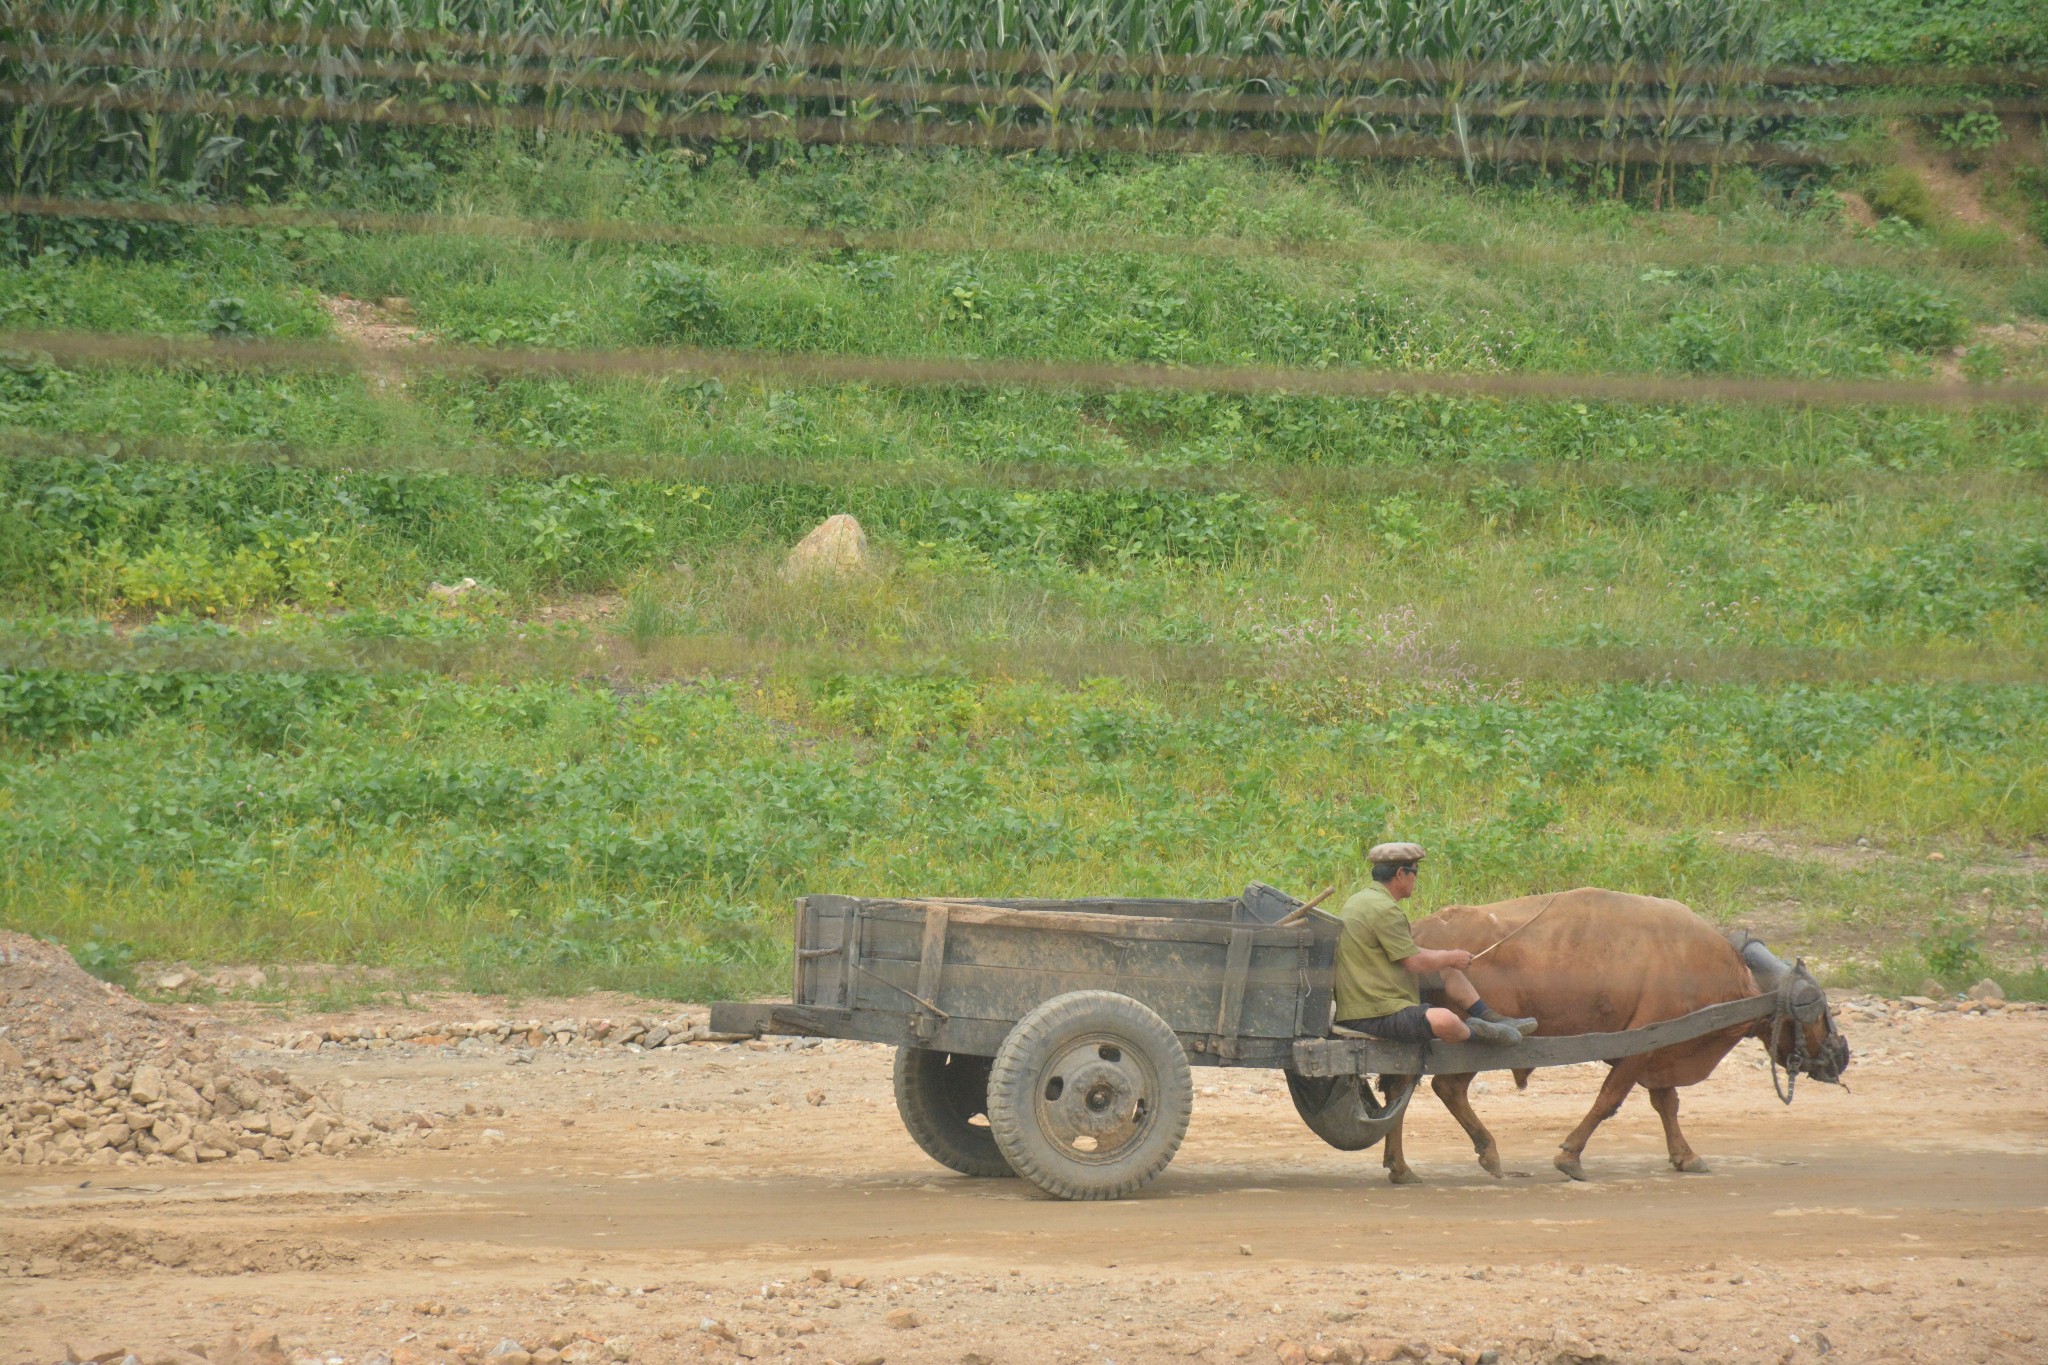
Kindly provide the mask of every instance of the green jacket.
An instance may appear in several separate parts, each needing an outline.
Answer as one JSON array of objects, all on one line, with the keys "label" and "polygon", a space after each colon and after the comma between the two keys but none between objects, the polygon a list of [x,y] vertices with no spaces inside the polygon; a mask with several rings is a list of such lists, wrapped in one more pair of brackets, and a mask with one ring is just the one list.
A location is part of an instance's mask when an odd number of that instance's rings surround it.
[{"label": "green jacket", "polygon": [[1342,925],[1335,963],[1335,1016],[1339,1021],[1382,1017],[1419,1002],[1417,979],[1398,963],[1418,951],[1407,919],[1396,901],[1376,881],[1347,899],[1337,915]]}]

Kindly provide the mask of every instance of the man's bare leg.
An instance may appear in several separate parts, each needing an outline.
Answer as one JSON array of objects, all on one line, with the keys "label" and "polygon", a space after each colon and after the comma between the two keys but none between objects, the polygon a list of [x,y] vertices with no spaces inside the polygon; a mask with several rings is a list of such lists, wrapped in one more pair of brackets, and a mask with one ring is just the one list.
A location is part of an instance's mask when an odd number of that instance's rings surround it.
[{"label": "man's bare leg", "polygon": [[1464,972],[1454,968],[1446,968],[1439,972],[1443,987],[1443,994],[1450,1004],[1461,1012],[1468,1011],[1481,997]]},{"label": "man's bare leg", "polygon": [[1471,1037],[1471,1031],[1466,1022],[1450,1009],[1439,1007],[1432,1007],[1427,1010],[1427,1017],[1434,1036],[1439,1040],[1447,1042],[1463,1042]]}]

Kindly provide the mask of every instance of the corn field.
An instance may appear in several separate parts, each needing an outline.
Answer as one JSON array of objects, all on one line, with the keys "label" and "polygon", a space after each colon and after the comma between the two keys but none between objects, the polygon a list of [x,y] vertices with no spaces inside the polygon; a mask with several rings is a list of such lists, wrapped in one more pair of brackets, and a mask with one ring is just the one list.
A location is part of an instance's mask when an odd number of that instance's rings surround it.
[{"label": "corn field", "polygon": [[1773,131],[1728,71],[1763,58],[1767,14],[1761,0],[1388,0],[1255,5],[1233,0],[1102,4],[878,0],[713,0],[379,0],[375,3],[88,3],[5,4],[0,96],[10,105],[0,182],[16,195],[76,192],[80,187],[197,195],[274,194],[351,162],[434,150],[493,126],[534,138],[576,129],[774,149],[792,140],[917,142],[919,129],[954,145],[978,131],[999,146],[1189,150],[1189,134],[1220,135],[1219,149],[1301,155],[1393,149],[1447,157],[1470,173],[1510,162],[1606,173],[1614,191],[1669,195],[1683,163],[1711,160]]}]

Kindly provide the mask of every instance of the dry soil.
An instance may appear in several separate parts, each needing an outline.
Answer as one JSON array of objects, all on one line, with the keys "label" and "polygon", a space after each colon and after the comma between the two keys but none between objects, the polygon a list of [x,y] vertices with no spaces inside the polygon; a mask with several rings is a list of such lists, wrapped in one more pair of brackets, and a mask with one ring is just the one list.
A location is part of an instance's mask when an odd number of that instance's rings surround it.
[{"label": "dry soil", "polygon": [[[1196,1071],[1196,1113],[1180,1158],[1141,1196],[1110,1205],[1054,1203],[1013,1180],[970,1180],[933,1165],[902,1132],[890,1095],[888,1051],[866,1045],[698,1044],[649,1052],[580,1043],[523,1048],[405,1042],[281,1049],[255,1040],[420,1015],[224,1020],[243,1064],[278,1067],[364,1121],[411,1115],[422,1141],[303,1160],[0,1171],[0,1365],[103,1356],[222,1365],[246,1358],[351,1365],[500,1363],[722,1361],[1021,1363],[1419,1358],[1440,1361],[2039,1361],[2048,1358],[2048,1014],[1848,1010],[1852,1091],[1806,1083],[1789,1109],[1775,1101],[1755,1043],[1746,1043],[1706,1085],[1684,1092],[1684,1126],[1713,1173],[1674,1174],[1649,1105],[1637,1094],[1587,1149],[1588,1184],[1563,1181],[1548,1158],[1595,1093],[1597,1066],[1541,1072],[1524,1094],[1498,1074],[1475,1102],[1500,1137],[1508,1176],[1489,1179],[1435,1101],[1417,1102],[1408,1150],[1425,1185],[1390,1188],[1374,1152],[1349,1156],[1323,1147],[1294,1117],[1278,1073]],[[590,1016],[588,1002],[441,1001],[435,1018]]]}]

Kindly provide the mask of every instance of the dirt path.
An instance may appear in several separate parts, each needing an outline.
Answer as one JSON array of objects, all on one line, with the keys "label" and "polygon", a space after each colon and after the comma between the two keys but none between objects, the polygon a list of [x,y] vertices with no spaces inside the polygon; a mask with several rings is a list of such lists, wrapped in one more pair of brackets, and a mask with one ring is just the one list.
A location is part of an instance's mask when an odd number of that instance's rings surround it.
[{"label": "dirt path", "polygon": [[[1715,1173],[1679,1177],[1664,1164],[1657,1120],[1639,1095],[1593,1140],[1587,1185],[1562,1181],[1547,1158],[1596,1089],[1597,1067],[1540,1073],[1525,1095],[1497,1076],[1475,1101],[1501,1138],[1508,1178],[1488,1179],[1438,1105],[1418,1103],[1409,1149],[1425,1186],[1386,1186],[1376,1156],[1324,1149],[1295,1119],[1276,1073],[1197,1072],[1197,1115],[1176,1165],[1141,1197],[1110,1205],[1055,1204],[1012,1181],[970,1181],[929,1163],[897,1124],[885,1050],[850,1044],[693,1046],[640,1055],[616,1048],[543,1047],[526,1054],[401,1045],[260,1055],[366,1117],[424,1112],[440,1149],[268,1163],[0,1174],[0,1365],[133,1348],[147,1365],[182,1347],[277,1334],[285,1351],[322,1365],[478,1361],[508,1338],[536,1365],[564,1361],[1117,1362],[1392,1358],[1525,1361],[2036,1361],[2048,1347],[2048,1015],[1914,1015],[1844,1022],[1857,1055],[1850,1093],[1809,1084],[1789,1110],[1775,1103],[1753,1043],[1684,1099],[1687,1133]],[[287,1359],[211,1346],[212,1361]]]}]

